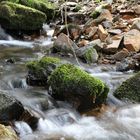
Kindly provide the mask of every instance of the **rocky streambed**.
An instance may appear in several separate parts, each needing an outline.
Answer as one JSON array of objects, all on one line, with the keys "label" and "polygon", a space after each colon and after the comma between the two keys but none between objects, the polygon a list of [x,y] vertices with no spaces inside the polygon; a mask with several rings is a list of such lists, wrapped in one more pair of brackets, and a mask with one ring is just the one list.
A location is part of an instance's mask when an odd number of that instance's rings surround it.
[{"label": "rocky streambed", "polygon": [[[29,139],[34,140],[62,140],[60,139],[73,140],[139,140],[140,120],[140,106],[139,85],[140,81],[139,66],[139,53],[140,49],[139,34],[139,6],[137,1],[130,2],[124,1],[116,1],[110,4],[110,1],[95,2],[91,1],[79,2],[62,2],[48,3],[40,0],[38,1],[2,1],[0,7],[0,11],[6,12],[6,14],[0,13],[0,23],[2,27],[0,29],[0,139],[3,140],[25,140]],[[130,8],[131,3],[135,6]],[[67,12],[67,19],[65,15]]]}]

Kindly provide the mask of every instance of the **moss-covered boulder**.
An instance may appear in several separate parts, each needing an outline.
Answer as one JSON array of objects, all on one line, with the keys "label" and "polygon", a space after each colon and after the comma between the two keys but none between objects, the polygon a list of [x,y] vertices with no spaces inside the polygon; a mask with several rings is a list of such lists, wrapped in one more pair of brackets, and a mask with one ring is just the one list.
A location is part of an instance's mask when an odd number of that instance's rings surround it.
[{"label": "moss-covered boulder", "polygon": [[[27,6],[38,10],[41,11],[46,14],[48,20],[53,18],[55,16],[55,12],[56,6],[54,3],[48,2],[48,0],[19,0],[18,4],[19,3],[23,5],[26,5]],[[14,0],[16,1],[18,0]]]},{"label": "moss-covered boulder", "polygon": [[0,22],[2,26],[6,29],[19,30],[40,30],[38,29],[42,28],[43,23],[46,21],[46,15],[43,13],[39,11],[22,5],[17,4],[10,2],[4,1],[0,3]]},{"label": "moss-covered boulder", "polygon": [[3,1],[7,1],[19,4],[32,8],[40,11],[46,14],[47,18],[48,19],[52,19],[54,17],[57,6],[53,3],[47,1],[49,0],[0,0],[0,2]]},{"label": "moss-covered boulder", "polygon": [[55,68],[61,64],[61,60],[57,58],[49,57],[43,57],[41,60],[37,61],[32,61],[27,63],[28,73],[27,77],[26,78],[27,84],[33,86],[47,86],[48,75],[49,77],[50,75]]},{"label": "moss-covered boulder", "polygon": [[51,92],[50,94],[56,99],[61,100],[65,100],[71,103],[80,111],[83,111],[92,108],[105,102],[109,90],[107,86],[100,80],[91,76],[87,73],[79,68],[71,64],[63,64],[54,70],[51,75],[48,81],[49,84],[51,88]]},{"label": "moss-covered boulder", "polygon": [[140,102],[140,72],[139,72],[133,76],[122,83],[123,84],[114,91],[114,96],[119,99],[127,102]]}]

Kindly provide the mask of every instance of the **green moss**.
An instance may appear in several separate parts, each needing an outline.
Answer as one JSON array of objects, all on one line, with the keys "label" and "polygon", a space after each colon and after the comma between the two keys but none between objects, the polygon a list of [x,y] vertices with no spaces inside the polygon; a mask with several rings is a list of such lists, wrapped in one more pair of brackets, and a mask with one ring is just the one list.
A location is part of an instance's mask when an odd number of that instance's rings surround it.
[{"label": "green moss", "polygon": [[138,73],[124,82],[123,82],[121,86],[115,90],[114,95],[116,97],[119,99],[126,101],[135,102],[140,102],[140,85],[139,87],[140,83],[140,72]]},{"label": "green moss", "polygon": [[73,11],[75,12],[79,12],[77,11],[81,10],[81,5],[77,4]]},{"label": "green moss", "polygon": [[90,18],[91,16],[94,20],[95,19],[100,15],[100,12],[98,11],[94,11],[90,14]]},{"label": "green moss", "polygon": [[48,19],[52,19],[54,17],[55,13],[56,6],[52,3],[50,2],[47,1],[49,0],[19,0],[19,3],[23,5],[25,5],[29,7],[31,7],[40,11],[41,11],[46,14]]},{"label": "green moss", "polygon": [[7,1],[23,5],[25,5],[25,6],[33,8],[42,12],[45,13],[48,18],[48,19],[52,19],[54,17],[55,13],[55,11],[57,7],[54,3],[48,2],[48,0],[0,0],[1,1]]},{"label": "green moss", "polygon": [[85,60],[88,62],[86,63],[90,63],[88,64],[92,63],[93,57],[93,48],[89,48],[91,49],[88,49],[84,56]]},{"label": "green moss", "polygon": [[0,3],[0,20],[2,25],[7,29],[25,30],[37,30],[41,28],[42,28],[43,23],[45,22],[46,18],[45,14],[37,10],[21,5],[10,2],[5,2],[7,1]]},{"label": "green moss", "polygon": [[37,61],[32,61],[27,63],[26,65],[31,74],[32,74],[37,78],[41,79],[47,77],[45,76],[51,75],[49,74],[53,71],[52,70],[56,68],[56,66],[60,64],[61,62],[61,60],[57,58],[49,57],[43,57],[41,60]]},{"label": "green moss", "polygon": [[[61,95],[69,93],[69,94],[82,95],[92,96],[97,98],[98,102],[102,102],[105,101],[106,98],[108,93],[108,87],[100,80],[91,76],[87,73],[79,68],[74,66],[75,65],[69,64],[63,64],[54,70],[54,71],[51,75],[48,81],[48,82],[52,89],[53,94],[56,94]],[[97,97],[101,97],[100,99]]]}]

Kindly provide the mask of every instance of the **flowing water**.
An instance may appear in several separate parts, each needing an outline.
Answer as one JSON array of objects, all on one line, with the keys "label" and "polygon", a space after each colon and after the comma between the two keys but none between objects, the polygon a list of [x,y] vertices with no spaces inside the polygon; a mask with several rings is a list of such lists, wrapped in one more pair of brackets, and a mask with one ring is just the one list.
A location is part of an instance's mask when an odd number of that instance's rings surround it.
[{"label": "flowing water", "polygon": [[[57,138],[63,140],[67,138],[71,140],[73,139],[80,140],[140,140],[140,133],[139,135],[140,128],[140,104],[134,105],[126,104],[116,99],[112,94],[113,90],[115,90],[123,81],[131,76],[133,72],[124,73],[115,71],[115,67],[111,65],[94,65],[90,66],[81,63],[81,66],[92,75],[98,77],[104,81],[108,84],[110,88],[110,92],[108,96],[107,102],[108,106],[105,112],[99,117],[81,115],[73,109],[70,105],[65,102],[61,102],[55,101],[50,97],[45,89],[37,87],[32,87],[27,85],[25,79],[27,71],[25,65],[27,61],[32,60],[36,60],[40,58],[47,52],[48,48],[52,45],[51,38],[52,33],[50,29],[48,37],[40,38],[33,41],[20,41],[11,39],[6,41],[4,40],[0,40],[0,79],[0,90],[4,91],[20,100],[24,105],[40,115],[37,130],[33,131],[27,123],[23,122],[15,122],[16,129],[20,136],[21,140],[46,140],[46,137],[52,140]],[[73,63],[77,62],[72,58],[68,58],[67,60]],[[47,25],[44,28],[48,30]]]}]

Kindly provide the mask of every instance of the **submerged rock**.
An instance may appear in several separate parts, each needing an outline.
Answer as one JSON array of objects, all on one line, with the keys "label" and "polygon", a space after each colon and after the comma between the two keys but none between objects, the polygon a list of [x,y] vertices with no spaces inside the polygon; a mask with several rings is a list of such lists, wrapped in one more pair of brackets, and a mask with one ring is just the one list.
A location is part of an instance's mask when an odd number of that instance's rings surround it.
[{"label": "submerged rock", "polygon": [[116,89],[114,93],[114,96],[121,100],[125,101],[134,102],[140,102],[140,85],[139,87],[140,83],[140,72],[139,72],[133,76],[125,81],[126,82],[123,82],[121,86]]},{"label": "submerged rock", "polygon": [[79,111],[83,111],[92,108],[105,102],[109,90],[107,86],[100,80],[91,76],[87,73],[79,68],[71,64],[63,64],[54,70],[49,79],[48,82],[52,90],[52,97],[59,100],[65,100],[73,104],[78,110]]},{"label": "submerged rock", "polygon": [[0,3],[0,22],[3,28],[4,27],[5,29],[18,30],[38,30],[42,28],[43,24],[46,20],[46,15],[43,13],[39,11],[22,5],[13,3],[11,2],[4,1]]},{"label": "submerged rock", "polygon": [[19,140],[19,139],[16,134],[14,130],[9,126],[5,126],[0,124],[0,140]]},{"label": "submerged rock", "polygon": [[33,86],[47,86],[48,75],[49,77],[50,75],[57,66],[61,64],[61,60],[57,58],[49,57],[43,57],[41,60],[37,61],[32,61],[27,63],[28,73],[27,77],[26,78],[27,84]]},{"label": "submerged rock", "polygon": [[17,100],[13,97],[7,95],[1,92],[0,93],[0,121],[7,121],[18,120],[23,112],[24,110],[23,105]]}]

